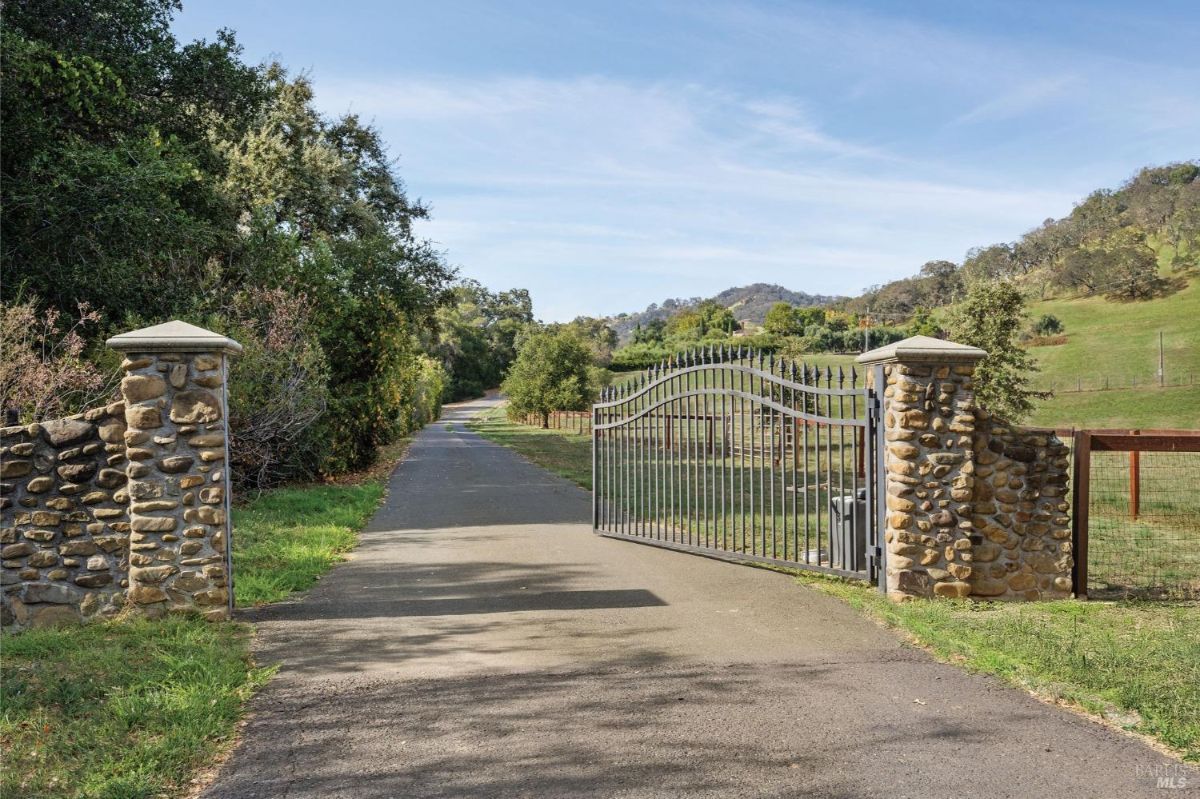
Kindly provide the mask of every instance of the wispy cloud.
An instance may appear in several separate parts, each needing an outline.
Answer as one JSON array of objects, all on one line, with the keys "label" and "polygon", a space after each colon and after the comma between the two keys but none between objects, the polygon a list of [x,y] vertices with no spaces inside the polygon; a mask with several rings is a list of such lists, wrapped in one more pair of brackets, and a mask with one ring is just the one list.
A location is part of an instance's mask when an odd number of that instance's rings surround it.
[{"label": "wispy cloud", "polygon": [[331,114],[352,110],[376,122],[395,151],[412,192],[433,199],[434,219],[423,227],[468,273],[496,286],[528,285],[546,319],[628,310],[665,296],[710,293],[734,283],[766,280],[820,293],[846,293],[915,271],[926,259],[960,259],[967,247],[1012,239],[1048,216],[1065,214],[1079,197],[1099,185],[1111,185],[1147,162],[1194,157],[1200,111],[1192,91],[1200,72],[1186,63],[1172,70],[1018,37],[963,31],[839,6],[690,4],[676,8],[680,28],[645,36],[655,48],[692,59],[688,69],[483,72],[317,75],[317,99]]},{"label": "wispy cloud", "polygon": [[1011,119],[1029,114],[1065,96],[1071,88],[1080,82],[1075,76],[1067,75],[1038,79],[1004,92],[998,96],[985,102],[981,103],[955,119],[952,124],[964,124]]},{"label": "wispy cloud", "polygon": [[968,246],[1020,231],[1048,213],[1068,210],[1072,193],[932,180],[920,166],[877,147],[827,133],[797,104],[685,84],[634,84],[599,78],[548,80],[525,77],[473,81],[405,78],[383,83],[318,84],[318,100],[330,111],[344,110],[351,96],[357,111],[374,119],[403,155],[403,171],[418,193],[434,197],[434,221],[424,228],[469,272],[510,284],[531,285],[540,312],[550,319],[629,309],[661,295],[707,293],[741,281],[774,280],[812,291],[842,294],[914,269],[928,257],[959,257]]}]

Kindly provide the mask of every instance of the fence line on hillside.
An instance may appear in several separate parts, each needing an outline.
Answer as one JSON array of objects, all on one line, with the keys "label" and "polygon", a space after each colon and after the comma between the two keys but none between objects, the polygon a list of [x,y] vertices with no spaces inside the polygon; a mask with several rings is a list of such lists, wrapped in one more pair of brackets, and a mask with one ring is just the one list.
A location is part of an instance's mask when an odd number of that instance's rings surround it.
[{"label": "fence line on hillside", "polygon": [[1088,377],[1079,377],[1067,379],[1036,379],[1034,383],[1037,390],[1051,391],[1057,394],[1097,392],[1111,390],[1139,388],[1200,386],[1200,378],[1194,372],[1167,376],[1161,379],[1157,376],[1104,375]]}]

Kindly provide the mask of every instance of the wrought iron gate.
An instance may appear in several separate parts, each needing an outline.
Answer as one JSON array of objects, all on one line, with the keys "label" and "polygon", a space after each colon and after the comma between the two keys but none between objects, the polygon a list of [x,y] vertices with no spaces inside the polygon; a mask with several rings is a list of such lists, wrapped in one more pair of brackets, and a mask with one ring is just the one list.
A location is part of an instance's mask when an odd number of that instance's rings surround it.
[{"label": "wrought iron gate", "polygon": [[[605,392],[592,408],[593,526],[599,534],[713,556],[809,569],[882,583],[883,564],[881,474],[883,434],[876,390],[861,385],[858,372],[811,368],[750,351],[720,347],[685,353]],[[881,368],[873,385],[883,385]]]}]

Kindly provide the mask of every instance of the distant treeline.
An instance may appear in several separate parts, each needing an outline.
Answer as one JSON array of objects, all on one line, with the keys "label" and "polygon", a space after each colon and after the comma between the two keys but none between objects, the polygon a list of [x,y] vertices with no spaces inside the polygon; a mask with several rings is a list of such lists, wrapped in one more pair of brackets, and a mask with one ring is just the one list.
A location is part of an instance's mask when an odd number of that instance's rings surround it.
[{"label": "distant treeline", "polygon": [[611,368],[615,370],[643,369],[660,363],[678,353],[696,347],[722,346],[745,347],[765,352],[779,352],[795,357],[818,352],[851,353],[861,352],[865,346],[873,347],[899,340],[916,332],[932,332],[923,328],[884,326],[864,327],[865,319],[854,313],[816,307],[797,308],[785,302],[778,302],[766,313],[762,329],[746,335],[733,320],[731,312],[712,301],[704,301],[681,312],[664,322],[657,321],[634,330],[632,343],[612,353]]},{"label": "distant treeline", "polygon": [[[1061,220],[1048,220],[1016,241],[971,249],[961,265],[950,261],[929,261],[915,276],[872,287],[853,299],[832,298],[822,307],[814,307],[809,294],[799,303],[778,300],[763,314],[761,329],[742,331],[734,309],[717,300],[693,300],[650,307],[645,313],[618,317],[623,322],[633,320],[629,344],[613,352],[612,369],[644,369],[690,347],[723,343],[748,346],[770,352],[857,352],[917,334],[940,336],[943,310],[963,299],[970,285],[1009,280],[1026,294],[1043,297],[1050,293],[1102,294],[1114,300],[1131,301],[1150,299],[1175,290],[1187,274],[1200,264],[1200,164],[1184,162],[1143,169],[1118,189],[1094,191]],[[1043,337],[1061,332],[1059,321],[1050,317],[1031,323],[1025,337]],[[760,284],[719,294],[731,298],[743,291],[762,296]]]}]

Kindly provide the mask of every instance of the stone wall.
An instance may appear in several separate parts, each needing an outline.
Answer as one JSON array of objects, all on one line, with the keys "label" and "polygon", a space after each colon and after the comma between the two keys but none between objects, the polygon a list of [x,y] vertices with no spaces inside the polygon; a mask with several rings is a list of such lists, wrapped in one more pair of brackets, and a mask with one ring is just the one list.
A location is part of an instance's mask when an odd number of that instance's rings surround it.
[{"label": "stone wall", "polygon": [[867,382],[873,386],[882,374],[886,513],[883,535],[886,548],[886,589],[893,599],[921,596],[1002,599],[1055,599],[1070,596],[1073,563],[1068,500],[1069,459],[1067,447],[1050,431],[1021,429],[1002,424],[977,406],[974,391],[975,364],[987,354],[980,350],[924,337],[915,337],[863,355],[859,361],[873,366]]},{"label": "stone wall", "polygon": [[123,603],[128,560],[129,530],[125,465],[125,404],[117,403],[64,419],[0,429],[0,552],[3,592],[0,602],[0,623],[9,629],[115,614]]},{"label": "stone wall", "polygon": [[1070,463],[1068,447],[1049,430],[1015,428],[992,419],[986,412],[977,411],[973,447],[975,463],[974,519],[976,542],[972,549],[974,569],[970,579],[972,596],[1000,599],[1062,599],[1071,595],[1073,560],[1068,492]]},{"label": "stone wall", "polygon": [[108,346],[126,353],[121,391],[122,401],[69,418],[0,430],[0,553],[3,565],[0,623],[11,629],[112,616],[124,608],[150,616],[197,611],[209,619],[228,618],[231,607],[225,401],[226,356],[240,352],[240,344],[208,331],[177,321],[113,337]]},{"label": "stone wall", "polygon": [[126,404],[130,544],[129,601],[148,615],[160,615],[168,611],[195,609],[215,618],[224,618],[228,601],[225,466],[227,449],[225,432],[223,359],[220,354],[173,352],[162,353],[130,352],[122,365],[127,374],[120,385]]}]

